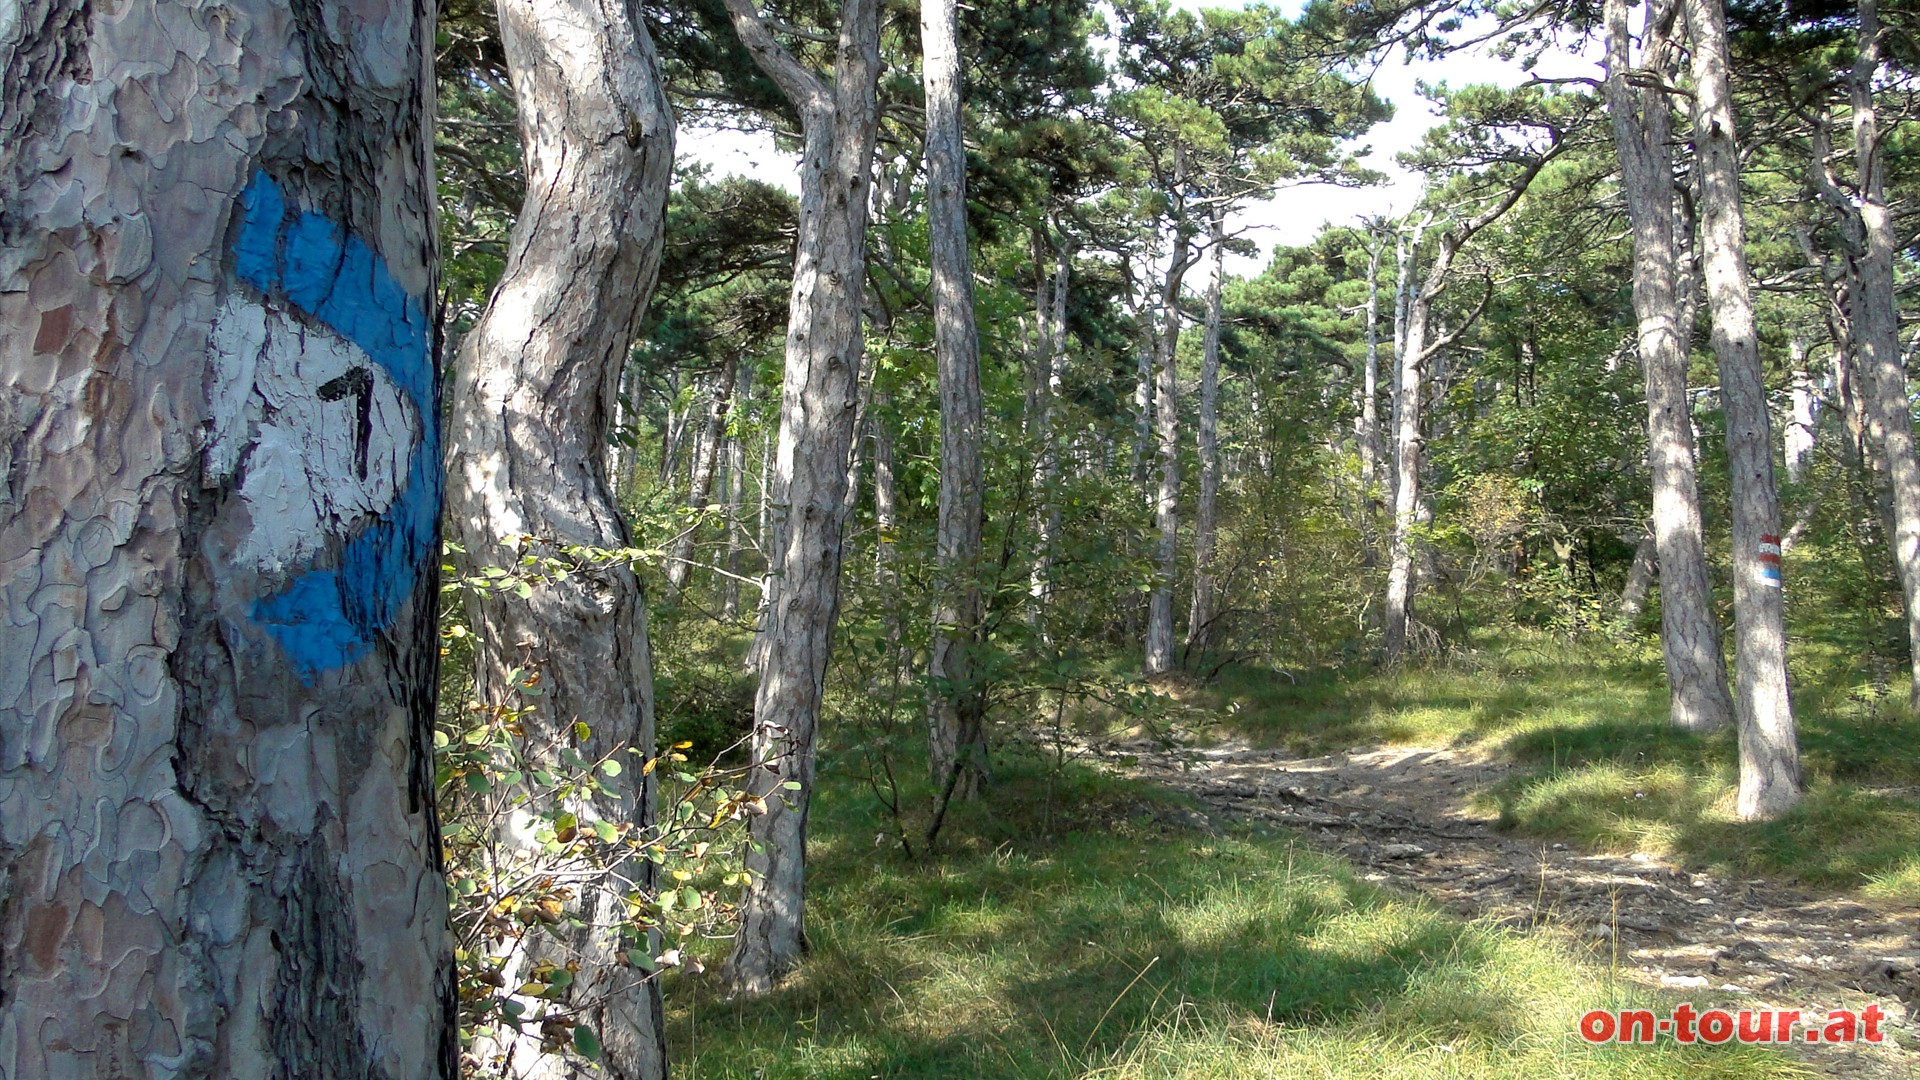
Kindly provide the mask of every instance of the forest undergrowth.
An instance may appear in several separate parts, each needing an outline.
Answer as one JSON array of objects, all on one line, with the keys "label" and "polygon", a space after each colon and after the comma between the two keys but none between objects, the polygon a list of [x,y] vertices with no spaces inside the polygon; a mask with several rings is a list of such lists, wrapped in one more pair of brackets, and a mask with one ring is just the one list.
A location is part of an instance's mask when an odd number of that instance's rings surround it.
[{"label": "forest undergrowth", "polygon": [[843,758],[824,761],[816,802],[808,957],[770,999],[730,1001],[711,978],[674,974],[665,989],[678,1075],[688,1077],[1269,1077],[1282,1076],[1535,1078],[1786,1077],[1804,1074],[1784,1057],[1752,1049],[1586,1046],[1574,1026],[1586,1009],[1673,1004],[1579,959],[1555,940],[1458,918],[1417,899],[1365,883],[1346,862],[1314,853],[1283,833],[1245,826],[1214,833],[1193,824],[1194,813],[1156,786],[1023,752],[1002,757],[993,800],[957,809],[942,850],[910,860],[887,840],[886,823]]}]

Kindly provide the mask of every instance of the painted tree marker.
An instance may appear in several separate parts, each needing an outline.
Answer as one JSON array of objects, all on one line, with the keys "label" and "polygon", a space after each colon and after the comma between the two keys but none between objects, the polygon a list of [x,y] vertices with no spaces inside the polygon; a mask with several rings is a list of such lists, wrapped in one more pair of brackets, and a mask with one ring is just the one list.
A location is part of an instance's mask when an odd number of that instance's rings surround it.
[{"label": "painted tree marker", "polygon": [[1782,556],[1781,537],[1775,534],[1763,534],[1757,549],[1763,578],[1770,587],[1782,588]]},{"label": "painted tree marker", "polygon": [[215,320],[217,379],[212,471],[240,477],[239,493],[252,512],[256,528],[239,555],[269,575],[300,566],[285,586],[254,601],[250,616],[282,647],[305,683],[364,658],[412,597],[424,569],[430,567],[441,492],[440,453],[430,327],[422,303],[397,282],[378,253],[322,214],[290,208],[279,184],[261,172],[240,195],[244,216],[234,244],[236,276],[259,294],[229,296]]}]

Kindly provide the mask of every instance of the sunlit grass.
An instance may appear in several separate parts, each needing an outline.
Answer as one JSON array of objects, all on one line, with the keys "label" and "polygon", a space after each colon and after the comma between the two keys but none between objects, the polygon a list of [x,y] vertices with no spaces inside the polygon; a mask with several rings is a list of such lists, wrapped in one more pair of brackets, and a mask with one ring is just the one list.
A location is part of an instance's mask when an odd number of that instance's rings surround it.
[{"label": "sunlit grass", "polygon": [[1648,643],[1597,638],[1574,643],[1510,629],[1484,635],[1475,649],[1449,661],[1385,671],[1357,668],[1283,675],[1253,667],[1231,670],[1203,697],[1217,730],[1308,753],[1394,743],[1476,748],[1530,768],[1481,795],[1481,803],[1508,827],[1599,851],[1645,851],[1677,857],[1689,865],[1778,876],[1811,884],[1863,889],[1870,896],[1907,899],[1920,893],[1920,721],[1872,684],[1872,676],[1836,643],[1816,636],[1795,657],[1796,713],[1809,792],[1804,804],[1778,821],[1744,825],[1733,818],[1737,747],[1731,730],[1701,738],[1674,730],[1667,721],[1667,696],[1657,657]]},{"label": "sunlit grass", "polygon": [[768,1000],[731,1002],[701,978],[680,978],[668,989],[677,1077],[742,1077],[1311,1077],[1648,1078],[1677,1075],[1753,1078],[1801,1075],[1775,1056],[1747,1050],[1594,1049],[1576,1039],[1574,1021],[1585,1009],[1651,1000],[1549,942],[1469,922],[1359,881],[1345,864],[1265,834],[1206,835],[1166,823],[1167,802],[1150,787],[1016,760],[999,778],[990,804],[964,810],[948,852],[916,861],[873,839],[872,809],[845,776],[829,780],[815,806],[816,854],[810,879],[808,957],[792,978]]}]

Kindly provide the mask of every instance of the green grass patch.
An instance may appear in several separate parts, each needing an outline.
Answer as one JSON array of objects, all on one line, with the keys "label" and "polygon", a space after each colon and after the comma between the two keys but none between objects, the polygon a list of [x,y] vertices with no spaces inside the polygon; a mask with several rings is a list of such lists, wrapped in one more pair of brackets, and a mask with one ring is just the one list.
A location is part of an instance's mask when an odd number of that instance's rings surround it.
[{"label": "green grass patch", "polygon": [[1059,773],[1033,761],[1005,763],[988,802],[965,808],[950,825],[954,841],[937,856],[912,861],[876,839],[878,817],[860,785],[827,759],[813,817],[808,914],[811,951],[800,969],[770,999],[726,1001],[708,978],[678,977],[667,993],[677,1076],[726,1078],[1269,1077],[1781,1077],[1802,1075],[1776,1056],[1751,1050],[1597,1049],[1580,1044],[1573,1025],[1584,1009],[1650,1001],[1555,944],[1459,919],[1359,881],[1347,866],[1271,834],[1212,836],[1171,823],[1173,806],[1154,789],[1071,768]]},{"label": "green grass patch", "polygon": [[1672,856],[1693,867],[1770,876],[1890,898],[1920,896],[1920,892],[1920,718],[1885,695],[1884,679],[1843,652],[1847,637],[1813,638],[1794,658],[1796,713],[1809,790],[1805,804],[1775,822],[1745,825],[1732,817],[1738,747],[1731,730],[1700,738],[1671,728],[1664,679],[1651,644],[1595,639],[1574,644],[1512,629],[1484,636],[1476,650],[1446,662],[1382,672],[1360,668],[1287,674],[1250,667],[1228,671],[1192,703],[1214,719],[1214,729],[1312,754],[1383,742],[1475,747],[1530,767],[1482,796],[1507,827],[1596,850],[1645,851]]}]

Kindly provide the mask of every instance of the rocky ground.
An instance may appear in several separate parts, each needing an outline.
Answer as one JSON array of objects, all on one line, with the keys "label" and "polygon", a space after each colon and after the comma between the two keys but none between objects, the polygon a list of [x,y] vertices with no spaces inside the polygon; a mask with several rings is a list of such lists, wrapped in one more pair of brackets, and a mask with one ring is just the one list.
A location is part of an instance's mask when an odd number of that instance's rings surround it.
[{"label": "rocky ground", "polygon": [[1649,853],[1595,854],[1496,830],[1494,819],[1472,807],[1473,796],[1501,780],[1513,767],[1474,753],[1434,747],[1396,746],[1309,758],[1232,742],[1197,749],[1138,740],[1095,748],[1110,764],[1192,795],[1203,807],[1211,825],[1245,819],[1293,828],[1311,846],[1352,860],[1369,880],[1410,890],[1468,917],[1562,934],[1626,977],[1686,995],[1697,1008],[1796,1008],[1806,1012],[1880,1004],[1892,1021],[1889,1039],[1879,1047],[1794,1045],[1793,1051],[1822,1073],[1849,1078],[1920,1078],[1920,908],[1871,903],[1840,894],[1825,895],[1765,880],[1692,873]]}]

